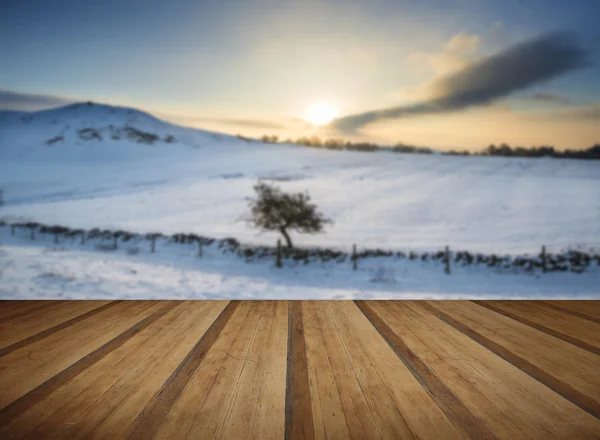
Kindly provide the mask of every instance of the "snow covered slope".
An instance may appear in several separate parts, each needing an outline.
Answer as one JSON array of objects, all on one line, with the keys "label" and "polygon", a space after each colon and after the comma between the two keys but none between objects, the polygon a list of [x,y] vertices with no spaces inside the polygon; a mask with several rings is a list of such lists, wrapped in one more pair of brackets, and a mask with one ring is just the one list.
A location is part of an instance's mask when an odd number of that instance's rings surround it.
[{"label": "snow covered slope", "polygon": [[37,112],[0,112],[0,159],[5,160],[23,159],[33,161],[48,160],[71,161],[75,160],[118,159],[135,155],[146,156],[150,147],[157,148],[175,146],[197,147],[213,140],[231,138],[229,136],[198,130],[188,129],[162,121],[148,114],[135,109],[90,103],[78,103],[55,109]]},{"label": "snow covered slope", "polygon": [[252,186],[259,178],[274,179],[285,191],[309,191],[322,210],[336,222],[322,235],[292,237],[299,245],[322,245],[349,248],[354,242],[360,247],[399,249],[439,249],[448,244],[454,249],[506,253],[538,252],[543,244],[551,251],[569,247],[600,247],[600,162],[593,161],[424,155],[348,152],[246,142],[228,136],[172,125],[137,110],[100,105],[77,104],[37,113],[0,115],[0,188],[4,193],[5,206],[0,207],[0,217],[20,218],[81,228],[103,227],[142,232],[159,231],[166,233],[187,232],[217,237],[232,236],[246,242],[274,244],[277,235],[250,230],[242,219],[247,210],[245,199],[253,194]]}]

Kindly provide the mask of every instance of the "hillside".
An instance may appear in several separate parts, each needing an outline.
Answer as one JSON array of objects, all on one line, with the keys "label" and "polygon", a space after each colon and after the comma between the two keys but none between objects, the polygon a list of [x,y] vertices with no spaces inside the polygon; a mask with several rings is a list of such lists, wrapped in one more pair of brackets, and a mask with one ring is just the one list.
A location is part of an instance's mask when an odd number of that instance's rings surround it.
[{"label": "hillside", "polygon": [[93,104],[75,104],[63,108],[28,114],[5,115],[0,120],[0,184],[5,200],[0,215],[84,228],[100,227],[119,228],[135,231],[192,232],[217,238],[231,236],[247,242],[273,244],[275,234],[258,234],[241,219],[246,211],[246,198],[252,195],[252,185],[259,179],[272,179],[288,191],[308,191],[325,212],[336,221],[323,235],[294,237],[302,245],[381,247],[395,249],[438,249],[446,245],[460,249],[506,253],[537,252],[542,244],[556,250],[568,247],[598,247],[600,243],[600,200],[597,190],[600,179],[599,163],[573,160],[478,157],[423,156],[410,154],[343,152],[240,141],[232,137],[168,124],[138,110]]}]

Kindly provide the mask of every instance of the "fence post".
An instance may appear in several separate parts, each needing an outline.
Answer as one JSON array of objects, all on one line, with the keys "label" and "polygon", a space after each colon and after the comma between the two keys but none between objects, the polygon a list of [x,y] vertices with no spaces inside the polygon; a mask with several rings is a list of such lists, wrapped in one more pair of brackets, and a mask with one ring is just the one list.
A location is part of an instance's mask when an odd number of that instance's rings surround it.
[{"label": "fence post", "polygon": [[449,246],[446,246],[445,249],[445,272],[446,274],[450,274],[450,255]]},{"label": "fence post", "polygon": [[351,256],[353,263],[353,270],[357,271],[357,263],[358,257],[357,253],[356,244],[353,244],[353,248],[352,257]]},{"label": "fence post", "polygon": [[114,237],[114,241],[113,245],[115,251],[116,250],[118,249],[118,237],[116,234]]},{"label": "fence post", "polygon": [[30,227],[30,238],[32,241],[35,240],[35,229],[32,227]]},{"label": "fence post", "polygon": [[281,239],[278,239],[277,242],[276,262],[276,267],[281,268],[282,266],[282,254],[281,243]]},{"label": "fence post", "polygon": [[58,243],[59,241],[58,237],[58,233],[55,233],[54,236],[54,243]]},{"label": "fence post", "polygon": [[545,245],[543,245],[541,251],[542,269],[545,274],[547,272],[546,257],[546,250]]},{"label": "fence post", "polygon": [[203,256],[202,241],[200,240],[198,240],[198,257],[202,257]]},{"label": "fence post", "polygon": [[82,231],[81,234],[81,245],[84,245],[86,241],[86,231]]},{"label": "fence post", "polygon": [[14,237],[15,233],[15,227],[12,223],[10,226],[11,226],[11,235],[13,235]]},{"label": "fence post", "polygon": [[155,253],[155,246],[156,236],[153,235],[151,238],[151,253]]}]

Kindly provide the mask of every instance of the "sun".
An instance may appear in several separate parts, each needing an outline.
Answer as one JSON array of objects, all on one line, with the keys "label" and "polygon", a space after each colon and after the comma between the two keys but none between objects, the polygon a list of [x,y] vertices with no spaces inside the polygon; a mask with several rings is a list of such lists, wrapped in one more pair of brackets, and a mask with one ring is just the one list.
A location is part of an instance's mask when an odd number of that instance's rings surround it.
[{"label": "sun", "polygon": [[332,102],[323,100],[313,103],[307,110],[305,114],[305,119],[312,124],[317,126],[321,126],[329,124],[333,120],[339,115],[339,108]]}]

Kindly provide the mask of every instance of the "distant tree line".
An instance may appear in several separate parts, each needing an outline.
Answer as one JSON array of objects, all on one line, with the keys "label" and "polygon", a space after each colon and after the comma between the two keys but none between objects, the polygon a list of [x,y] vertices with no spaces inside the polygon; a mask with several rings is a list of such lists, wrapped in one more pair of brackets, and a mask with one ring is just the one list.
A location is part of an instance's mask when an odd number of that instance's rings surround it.
[{"label": "distant tree line", "polygon": [[[434,150],[426,147],[420,147],[399,143],[393,146],[382,146],[378,144],[365,142],[352,142],[336,138],[322,139],[316,135],[294,139],[289,138],[283,139],[275,135],[264,135],[256,139],[243,136],[238,133],[237,138],[247,141],[254,141],[277,144],[293,144],[317,148],[370,152],[379,150],[403,153],[432,154]],[[600,159],[600,143],[583,150],[558,150],[553,146],[538,146],[524,147],[520,146],[512,147],[504,143],[497,146],[493,144],[479,151],[453,150],[439,152],[443,155],[466,156],[490,156],[513,157],[543,157],[585,159]]]}]

